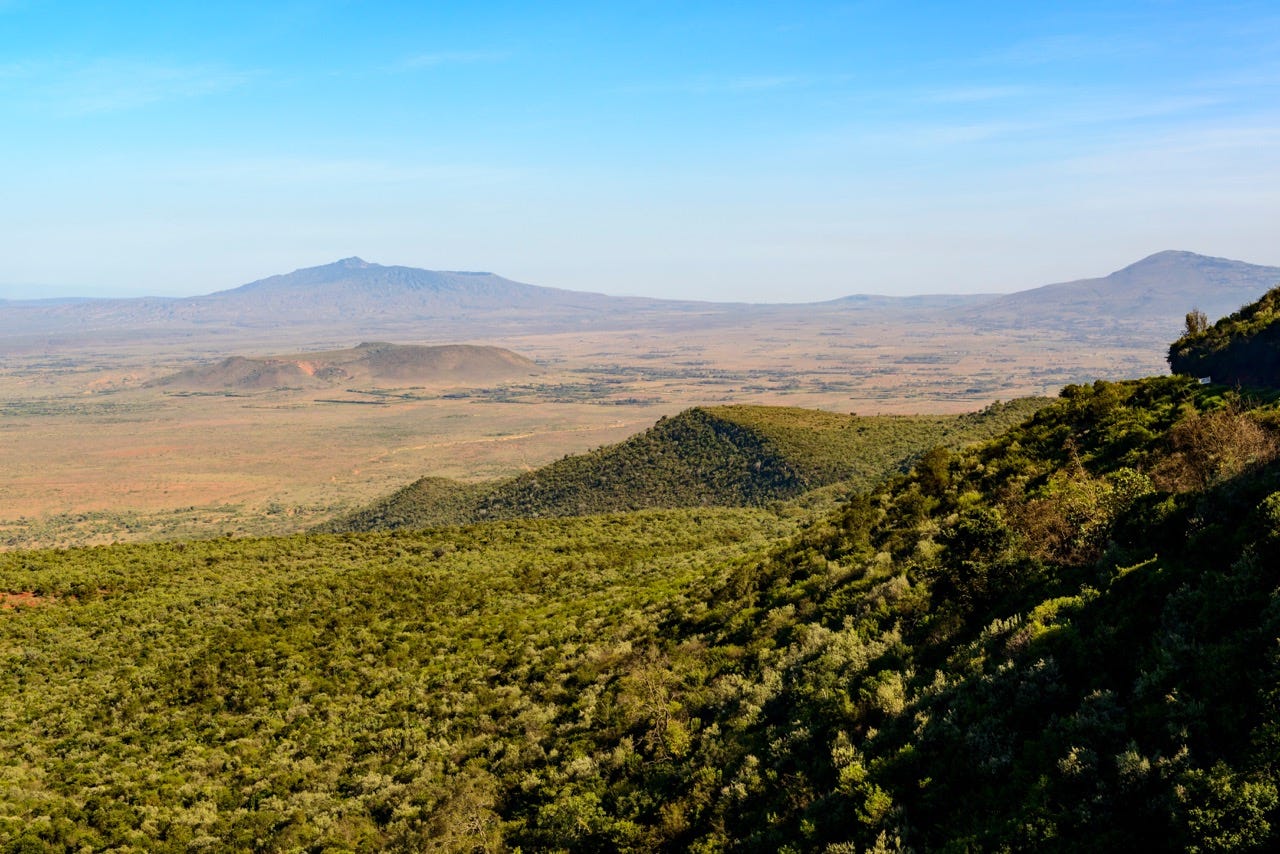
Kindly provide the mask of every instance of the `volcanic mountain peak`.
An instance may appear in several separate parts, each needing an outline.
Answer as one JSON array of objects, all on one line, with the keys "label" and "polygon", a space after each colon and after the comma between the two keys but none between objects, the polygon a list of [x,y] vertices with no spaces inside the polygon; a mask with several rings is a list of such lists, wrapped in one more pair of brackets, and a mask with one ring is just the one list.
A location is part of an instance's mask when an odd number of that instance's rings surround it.
[{"label": "volcanic mountain peak", "polygon": [[1162,331],[1176,327],[1186,311],[1197,306],[1215,319],[1258,297],[1280,279],[1280,269],[1183,251],[1165,250],[1146,257],[1104,277],[1051,284],[1002,296],[971,311],[971,316],[983,325],[1006,326],[1046,326],[1104,331],[1118,320],[1143,323]]},{"label": "volcanic mountain peak", "polygon": [[1278,271],[1276,269],[1220,257],[1201,255],[1193,252],[1178,250],[1163,250],[1139,260],[1109,275],[1106,279],[1121,280],[1136,278],[1172,277],[1176,280],[1188,277],[1202,277],[1210,281],[1233,279],[1240,275],[1247,275],[1255,271]]},{"label": "volcanic mountain peak", "polygon": [[1103,277],[1060,283],[1000,296],[955,295],[908,297],[856,296],[807,305],[714,303],[611,296],[524,284],[487,272],[437,271],[373,263],[356,256],[261,279],[239,287],[197,297],[6,303],[0,313],[0,335],[29,342],[51,334],[127,337],[144,330],[152,338],[162,329],[185,341],[196,330],[216,330],[240,342],[222,352],[261,344],[306,346],[323,341],[421,337],[426,329],[438,340],[472,340],[521,334],[642,328],[705,334],[711,329],[750,323],[771,330],[817,313],[844,314],[860,323],[874,319],[994,328],[1055,330],[1081,342],[1124,340],[1142,348],[1164,343],[1179,328],[1186,311],[1197,307],[1213,318],[1228,314],[1280,282],[1280,269],[1179,251],[1161,251]]}]

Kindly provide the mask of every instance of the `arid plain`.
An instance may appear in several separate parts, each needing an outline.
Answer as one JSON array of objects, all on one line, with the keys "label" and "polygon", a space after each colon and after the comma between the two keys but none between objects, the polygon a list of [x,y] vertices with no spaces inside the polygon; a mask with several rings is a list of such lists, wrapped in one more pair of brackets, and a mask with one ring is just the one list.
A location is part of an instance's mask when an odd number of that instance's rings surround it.
[{"label": "arid plain", "polygon": [[[629,436],[686,407],[727,403],[788,405],[867,415],[966,412],[1015,397],[1056,394],[1066,384],[1164,374],[1163,352],[1193,305],[1220,317],[1280,281],[1280,269],[1167,250],[1104,277],[1045,286],[1002,296],[853,297],[813,304],[706,303],[617,297],[525,285],[488,273],[439,272],[346,259],[194,298],[0,303],[0,549],[145,539],[298,532],[428,475],[473,481],[510,476]],[[370,341],[401,345],[480,345],[501,363],[526,368],[491,372],[472,359],[420,372],[313,371],[315,359]]]},{"label": "arid plain", "polygon": [[[273,534],[300,530],[428,474],[468,480],[502,477],[624,438],[685,407],[728,402],[801,406],[862,414],[963,412],[1018,396],[1055,393],[1066,383],[1146,375],[1164,370],[1146,347],[1087,344],[1053,332],[985,331],[928,320],[877,318],[864,324],[846,312],[710,327],[512,335],[474,342],[504,347],[535,360],[547,370],[537,376],[491,384],[441,382],[425,385],[194,391],[148,385],[185,367],[210,362],[208,353],[168,342],[103,345],[61,343],[55,351],[8,353],[0,364],[0,464],[7,476],[0,507],[0,545],[9,548],[224,534]],[[264,342],[246,341],[244,355],[267,355]],[[314,349],[357,344],[324,339]]]}]

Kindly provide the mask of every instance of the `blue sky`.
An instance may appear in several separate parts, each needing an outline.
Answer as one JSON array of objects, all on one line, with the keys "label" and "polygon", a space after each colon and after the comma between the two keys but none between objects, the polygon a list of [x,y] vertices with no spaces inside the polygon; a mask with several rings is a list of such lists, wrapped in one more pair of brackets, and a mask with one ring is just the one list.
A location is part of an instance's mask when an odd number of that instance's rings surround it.
[{"label": "blue sky", "polygon": [[530,283],[614,293],[762,301],[818,300],[847,294],[1006,291],[1109,272],[1156,251],[1175,248],[1280,266],[1280,9],[1274,2],[938,3],[400,3],[394,2],[106,3],[0,0],[0,296],[198,294],[353,255],[384,264],[491,271]]}]

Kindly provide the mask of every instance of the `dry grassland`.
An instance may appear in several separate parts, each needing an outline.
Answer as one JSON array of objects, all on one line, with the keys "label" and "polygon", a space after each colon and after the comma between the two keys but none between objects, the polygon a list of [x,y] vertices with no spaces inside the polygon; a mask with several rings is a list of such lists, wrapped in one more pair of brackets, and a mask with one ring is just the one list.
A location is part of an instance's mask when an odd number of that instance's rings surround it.
[{"label": "dry grassland", "polygon": [[[800,406],[863,414],[972,411],[993,401],[1033,394],[1054,394],[1064,383],[1162,373],[1159,352],[1147,347],[1097,346],[1044,335],[988,333],[906,320],[863,323],[838,314],[813,318],[797,316],[714,328],[530,335],[478,342],[508,347],[551,368],[543,377],[486,388],[344,388],[211,394],[147,388],[145,383],[210,356],[207,347],[139,343],[96,348],[71,342],[0,355],[0,549],[170,537],[281,533],[299,530],[428,474],[470,480],[501,477],[622,439],[687,406],[733,402]],[[233,351],[243,355],[266,355],[260,349]]]}]

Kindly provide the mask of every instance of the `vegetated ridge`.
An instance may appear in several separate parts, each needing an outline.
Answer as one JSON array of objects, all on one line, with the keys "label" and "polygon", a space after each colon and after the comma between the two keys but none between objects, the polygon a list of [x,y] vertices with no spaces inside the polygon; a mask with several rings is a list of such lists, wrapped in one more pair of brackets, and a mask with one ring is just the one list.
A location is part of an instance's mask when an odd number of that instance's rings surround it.
[{"label": "vegetated ridge", "polygon": [[511,479],[487,484],[466,484],[433,477],[424,478],[365,509],[320,526],[330,532],[422,527],[487,520],[579,515],[644,509],[713,506],[759,506],[837,483],[850,490],[864,490],[935,445],[954,446],[990,437],[1049,402],[1037,397],[995,404],[980,412],[961,416],[858,416],[787,407],[726,406],[688,409],[625,441],[585,454],[571,456]]},{"label": "vegetated ridge", "polygon": [[1175,373],[1207,378],[1218,384],[1280,388],[1280,290],[1277,286],[1259,300],[1209,326],[1206,315],[1200,311],[1193,311],[1186,316],[1187,333],[1170,346],[1168,356],[1170,367]]},{"label": "vegetated ridge", "polygon": [[310,352],[292,355],[253,357],[230,357],[214,364],[189,368],[152,382],[154,386],[187,390],[264,389],[284,386],[293,387],[324,388],[343,383],[360,382],[372,385],[404,386],[413,384],[446,385],[498,382],[542,373],[543,369],[529,359],[504,348],[470,345],[401,345],[379,342],[367,342],[346,350]]},{"label": "vegetated ridge", "polygon": [[1057,401],[986,444],[924,453],[911,470],[804,522],[757,508],[677,510],[481,524],[465,528],[0,554],[0,589],[43,602],[0,612],[0,749],[16,759],[0,770],[0,843],[11,850],[248,848],[629,851],[1271,851],[1280,848],[1280,607],[1275,558],[1280,548],[1280,409],[1275,392],[1174,377],[1068,386]]},{"label": "vegetated ridge", "polygon": [[[642,790],[662,807],[609,814],[652,830],[670,847],[818,850],[1271,850],[1280,840],[1280,714],[1278,710],[1280,611],[1273,560],[1280,543],[1280,413],[1274,403],[1177,377],[1066,388],[1061,400],[984,447],[956,454],[930,453],[910,473],[859,499],[736,577],[700,612],[678,617],[658,631],[669,640],[654,645],[670,660],[669,719],[653,716],[640,763],[604,774],[596,790],[623,802]],[[678,811],[693,818],[680,830],[662,827],[660,816]],[[587,755],[604,756],[604,738]],[[527,840],[552,841],[553,829]]]}]

